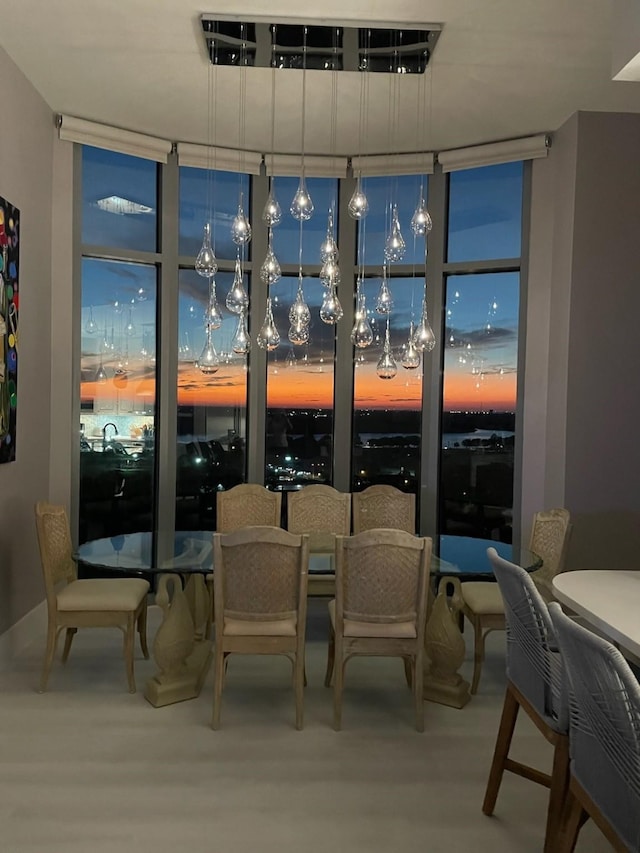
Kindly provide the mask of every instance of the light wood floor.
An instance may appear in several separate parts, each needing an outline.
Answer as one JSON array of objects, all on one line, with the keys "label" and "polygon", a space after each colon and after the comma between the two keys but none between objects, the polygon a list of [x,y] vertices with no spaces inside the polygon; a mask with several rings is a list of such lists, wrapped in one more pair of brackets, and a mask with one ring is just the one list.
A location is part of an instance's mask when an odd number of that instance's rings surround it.
[{"label": "light wood floor", "polygon": [[[348,664],[342,733],[331,729],[331,692],[323,687],[327,627],[326,604],[318,599],[310,606],[304,731],[295,731],[289,662],[284,659],[232,657],[226,682],[220,732],[211,731],[212,678],[197,700],[156,710],[145,702],[141,689],[155,667],[136,654],[137,695],[127,694],[119,631],[90,629],[77,634],[67,667],[55,663],[47,695],[36,692],[44,644],[44,634],[19,653],[11,665],[0,671],[0,853],[283,853],[457,853],[527,853],[541,850],[545,817],[545,790],[506,773],[494,819],[483,816],[480,809],[501,708],[504,679],[504,636],[492,634],[479,693],[463,711],[427,703],[425,734],[416,733],[401,661],[380,659],[356,660]],[[546,743],[524,717],[516,730],[514,756],[549,770],[551,752]],[[576,851],[599,853],[610,849],[593,826],[586,825]],[[158,621],[158,610],[150,609],[150,638]],[[470,678],[469,654],[463,673]]]}]

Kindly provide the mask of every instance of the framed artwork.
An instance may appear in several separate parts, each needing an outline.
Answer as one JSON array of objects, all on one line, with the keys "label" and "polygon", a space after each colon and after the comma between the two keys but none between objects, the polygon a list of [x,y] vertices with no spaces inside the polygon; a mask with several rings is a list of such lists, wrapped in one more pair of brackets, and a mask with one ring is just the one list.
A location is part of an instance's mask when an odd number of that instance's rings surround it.
[{"label": "framed artwork", "polygon": [[18,353],[19,265],[19,210],[0,196],[0,463],[15,461],[16,449],[17,381]]}]

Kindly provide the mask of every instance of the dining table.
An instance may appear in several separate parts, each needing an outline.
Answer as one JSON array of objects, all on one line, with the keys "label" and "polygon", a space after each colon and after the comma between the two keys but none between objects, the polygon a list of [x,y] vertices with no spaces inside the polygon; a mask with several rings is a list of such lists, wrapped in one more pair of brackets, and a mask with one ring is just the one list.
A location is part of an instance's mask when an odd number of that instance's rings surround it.
[{"label": "dining table", "polygon": [[552,581],[554,593],[559,602],[584,619],[587,623],[620,648],[623,653],[631,653],[636,660],[640,659],[640,571],[628,570],[574,570],[559,574]]},{"label": "dining table", "polygon": [[[152,655],[158,671],[145,685],[144,696],[155,708],[194,698],[199,695],[210,665],[212,648],[206,627],[212,604],[206,578],[213,570],[213,532],[209,530],[169,531],[127,533],[88,541],[80,545],[74,555],[79,566],[103,573],[125,573],[150,577],[155,588],[155,601],[164,614],[152,644]],[[465,657],[465,645],[459,622],[460,603],[459,582],[471,579],[496,582],[485,550],[494,546],[500,555],[519,564],[530,571],[543,565],[541,558],[528,550],[493,540],[441,535],[434,538],[431,566],[431,586],[429,612],[425,635],[426,654],[424,699],[460,708],[470,699],[469,683],[457,673]],[[314,578],[320,582],[319,589],[326,593],[325,583],[334,573],[334,557],[330,551],[310,553],[308,570],[311,590]]]}]

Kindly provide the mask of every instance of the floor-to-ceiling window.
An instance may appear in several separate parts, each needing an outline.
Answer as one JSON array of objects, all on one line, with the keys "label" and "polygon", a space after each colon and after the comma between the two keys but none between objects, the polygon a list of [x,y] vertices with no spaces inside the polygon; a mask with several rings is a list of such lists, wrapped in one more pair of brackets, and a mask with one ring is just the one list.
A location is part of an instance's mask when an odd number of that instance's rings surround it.
[{"label": "floor-to-ceiling window", "polygon": [[[154,527],[156,437],[160,429],[175,442],[175,524],[178,529],[214,529],[216,492],[248,479],[251,465],[250,435],[264,457],[250,478],[283,491],[315,482],[336,483],[334,451],[344,443],[348,465],[338,472],[343,488],[360,489],[383,482],[417,494],[427,478],[438,490],[433,517],[422,514],[423,531],[510,539],[512,527],[518,325],[521,254],[523,164],[513,163],[433,175],[430,179],[430,213],[445,237],[439,242],[412,232],[411,217],[427,186],[426,178],[416,175],[365,178],[362,183],[371,207],[367,218],[357,223],[345,214],[344,183],[334,178],[307,179],[316,210],[312,219],[301,226],[287,211],[299,179],[278,177],[274,183],[284,216],[270,236],[283,275],[267,287],[260,277],[268,231],[251,202],[254,192],[266,199],[268,178],[156,162],[86,147],[82,151],[82,251],[80,539]],[[341,279],[337,289],[347,317],[336,324],[322,322],[319,311],[328,289],[320,280],[320,249],[332,210],[334,235],[352,235],[339,246]],[[158,269],[174,269],[176,321],[168,340],[158,340]],[[177,392],[174,422],[158,424],[156,385],[168,369],[155,354],[175,350],[178,370],[169,378]],[[239,316],[227,307],[227,296],[239,279],[250,300],[251,352],[234,352]],[[420,323],[425,293],[443,298],[429,313],[439,347],[407,358],[411,333]],[[307,340],[290,341],[290,308],[301,290],[312,317]],[[199,275],[195,263],[208,221],[219,270],[211,277]],[[270,295],[280,346],[264,354],[256,340]],[[240,248],[230,234],[239,203],[253,216],[254,241]],[[404,256],[385,263],[385,246],[393,221],[395,208],[406,246]],[[157,190],[162,170],[175,170],[177,194],[170,206]],[[170,214],[175,221],[177,250],[167,250],[158,239],[159,226]],[[335,393],[345,375],[353,377],[353,392],[337,405]],[[425,254],[439,253],[435,279],[425,281]],[[215,352],[215,370],[201,368],[208,333]],[[364,336],[354,334],[359,308],[356,292],[365,305]],[[425,430],[425,414],[432,412],[440,425],[438,437]],[[381,291],[386,288],[390,311],[380,310]],[[213,289],[220,317],[210,320]],[[435,465],[424,451],[438,442]],[[344,347],[352,330],[357,344],[366,342],[367,346]]]},{"label": "floor-to-ceiling window", "polygon": [[520,162],[455,172],[450,174],[443,335],[442,437],[440,463],[440,532],[512,540],[512,525],[519,296],[522,217],[523,168]]},{"label": "floor-to-ceiling window", "polygon": [[81,344],[79,506],[79,541],[141,529],[151,529],[153,524],[156,410],[156,369],[157,205],[157,163],[91,147],[82,148],[82,187]]}]

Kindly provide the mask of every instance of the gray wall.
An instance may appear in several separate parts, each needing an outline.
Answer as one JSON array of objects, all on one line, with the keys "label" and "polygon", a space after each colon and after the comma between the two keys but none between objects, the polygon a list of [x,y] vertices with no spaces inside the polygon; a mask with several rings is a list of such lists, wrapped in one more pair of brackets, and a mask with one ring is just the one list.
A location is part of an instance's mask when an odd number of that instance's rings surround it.
[{"label": "gray wall", "polygon": [[[549,160],[534,164],[527,344],[526,409],[523,526],[531,522],[527,514],[536,506],[565,506],[571,510],[574,527],[568,562],[569,568],[636,567],[640,535],[640,452],[637,432],[640,421],[640,396],[637,390],[640,344],[637,328],[640,311],[640,188],[640,115],[578,112],[555,135]],[[548,322],[533,328],[534,316],[544,317],[544,303],[548,301]],[[540,367],[548,364],[546,390],[541,381]],[[549,244],[550,223],[554,236]]]},{"label": "gray wall", "polygon": [[17,455],[16,462],[0,465],[0,632],[5,630],[43,599],[43,591],[35,533],[33,503],[49,495],[51,367],[52,165],[54,130],[52,112],[4,51],[0,49],[0,117],[0,194],[20,209],[21,246],[20,250],[18,372]]}]

